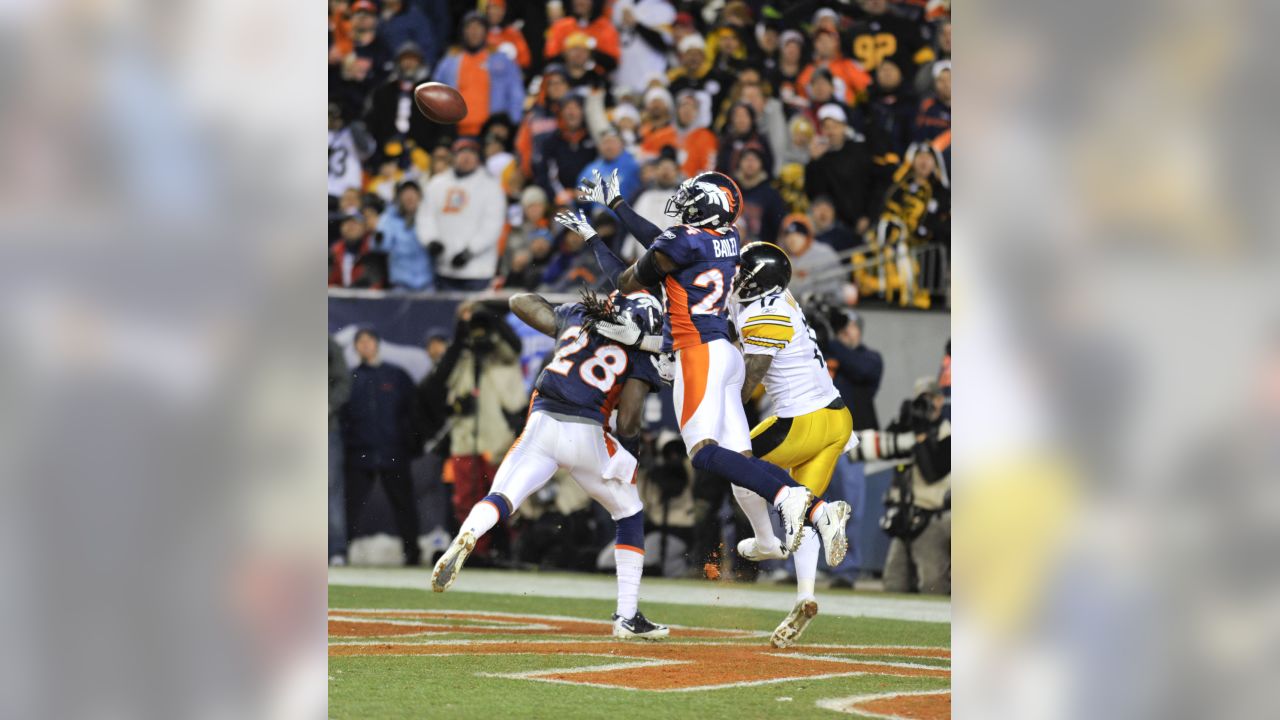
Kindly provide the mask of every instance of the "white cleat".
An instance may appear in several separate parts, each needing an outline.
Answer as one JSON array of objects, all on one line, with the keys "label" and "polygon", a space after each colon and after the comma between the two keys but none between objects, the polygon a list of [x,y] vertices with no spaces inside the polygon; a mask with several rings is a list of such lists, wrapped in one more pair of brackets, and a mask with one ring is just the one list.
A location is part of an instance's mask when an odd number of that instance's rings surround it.
[{"label": "white cleat", "polygon": [[805,515],[814,498],[808,489],[797,486],[786,488],[786,494],[778,509],[783,523],[785,534],[785,539],[783,546],[787,552],[794,553],[799,547],[803,538],[802,528]]},{"label": "white cleat", "polygon": [[848,540],[846,532],[846,526],[851,513],[851,507],[844,501],[827,502],[822,510],[822,515],[814,523],[821,537],[827,565],[833,567],[839,565],[845,557],[848,549]]},{"label": "white cleat", "polygon": [[784,620],[775,630],[771,637],[771,645],[776,648],[787,648],[794,644],[808,624],[818,614],[818,606],[815,600],[807,599],[798,602]]},{"label": "white cleat", "polygon": [[436,592],[444,592],[454,583],[463,565],[475,547],[476,539],[472,533],[466,531],[457,536],[435,566],[431,576],[431,582],[432,590]]},{"label": "white cleat", "polygon": [[771,546],[767,541],[761,542],[757,537],[749,537],[739,542],[737,546],[738,554],[744,559],[755,562],[776,559],[784,559],[789,555],[783,549],[780,543],[774,538],[769,538],[773,541]]}]

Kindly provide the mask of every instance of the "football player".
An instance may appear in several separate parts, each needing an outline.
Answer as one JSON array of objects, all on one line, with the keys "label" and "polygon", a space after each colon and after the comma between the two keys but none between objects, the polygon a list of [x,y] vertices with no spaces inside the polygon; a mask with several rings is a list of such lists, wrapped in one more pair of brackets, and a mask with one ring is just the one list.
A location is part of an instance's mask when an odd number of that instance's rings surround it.
[{"label": "football player", "polygon": [[[772,414],[751,431],[753,455],[786,469],[818,499],[827,491],[838,457],[857,443],[852,418],[835,386],[802,310],[787,288],[791,277],[791,264],[784,250],[774,245],[758,241],[742,248],[740,278],[730,312],[745,356],[746,376],[740,399],[745,405],[761,380],[772,403]],[[820,534],[827,564],[833,568],[843,560],[848,547],[846,528],[851,509],[845,501],[828,502],[817,499],[808,514],[800,547],[795,553],[797,604],[772,635],[773,647],[790,647],[818,611],[814,592]],[[756,536],[738,543],[739,555],[754,561],[786,557],[773,531],[766,504],[753,494],[735,489],[735,497],[750,521]]]},{"label": "football player", "polygon": [[[636,452],[645,396],[662,385],[653,354],[627,349],[611,340],[586,331],[585,307],[581,302],[554,307],[539,295],[524,292],[509,299],[511,310],[526,324],[557,339],[554,354],[537,379],[525,428],[505,456],[495,476],[490,493],[472,509],[449,548],[435,566],[431,576],[432,590],[442,593],[452,585],[479,538],[521,506],[525,499],[544,486],[559,468],[567,471],[592,498],[606,509],[617,524],[615,549],[618,595],[612,635],[624,639],[657,639],[668,636],[668,627],[650,622],[638,609],[638,593],[643,565],[644,546],[642,504],[635,484]],[[632,322],[659,333],[660,304],[650,293],[640,291],[612,296],[612,304]],[[611,433],[609,422],[616,404],[618,411],[617,436]]]},{"label": "football player", "polygon": [[[616,172],[605,181],[599,174],[579,188],[579,199],[608,205],[647,252],[629,268],[601,242],[591,242],[598,236],[581,211],[558,213],[556,221],[580,234],[592,246],[601,267],[623,294],[651,287],[663,288],[667,315],[663,347],[668,337],[675,359],[673,396],[678,423],[693,465],[760,495],[778,508],[785,528],[785,547],[792,552],[799,547],[805,515],[813,496],[779,467],[752,456],[749,427],[740,396],[746,373],[742,355],[731,341],[727,309],[739,263],[738,233],[733,226],[744,202],[735,181],[718,172],[704,172],[683,182],[667,203],[666,214],[678,217],[681,223],[664,231],[637,214],[622,198]],[[631,347],[639,347],[646,334],[624,316],[621,323],[599,323],[595,331]]]}]

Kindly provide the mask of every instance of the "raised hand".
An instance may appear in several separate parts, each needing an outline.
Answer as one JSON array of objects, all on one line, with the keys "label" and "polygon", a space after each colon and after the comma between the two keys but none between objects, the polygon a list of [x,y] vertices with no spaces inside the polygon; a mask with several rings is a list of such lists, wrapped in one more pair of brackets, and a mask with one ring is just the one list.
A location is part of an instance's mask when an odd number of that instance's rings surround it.
[{"label": "raised hand", "polygon": [[591,225],[581,210],[575,212],[567,210],[562,210],[556,214],[554,220],[566,228],[575,232],[582,236],[585,241],[589,242],[598,236],[597,232]]},{"label": "raised hand", "polygon": [[605,204],[605,198],[602,178],[598,170],[593,172],[593,178],[590,180],[583,180],[578,188],[578,199],[583,202],[592,202],[601,204]]},{"label": "raised hand", "polygon": [[603,203],[612,208],[617,201],[621,199],[620,182],[618,175],[618,170],[615,168],[604,182],[600,183],[600,176],[597,170],[595,177],[597,184],[603,184]]}]

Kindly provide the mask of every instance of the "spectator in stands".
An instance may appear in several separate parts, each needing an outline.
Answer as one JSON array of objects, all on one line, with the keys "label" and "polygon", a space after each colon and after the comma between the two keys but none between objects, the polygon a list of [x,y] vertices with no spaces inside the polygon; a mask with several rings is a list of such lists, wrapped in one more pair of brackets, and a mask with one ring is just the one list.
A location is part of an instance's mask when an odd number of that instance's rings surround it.
[{"label": "spectator in stands", "polygon": [[564,42],[563,49],[559,58],[563,64],[567,78],[572,89],[579,94],[585,94],[595,90],[608,91],[608,80],[605,74],[601,73],[593,58],[591,47],[592,40],[585,32],[574,32],[568,36]]},{"label": "spectator in stands", "polygon": [[516,24],[508,21],[508,5],[506,0],[488,0],[485,10],[486,19],[489,27],[487,45],[491,51],[503,53],[512,60],[525,72],[530,68],[532,59],[529,47],[523,34]]},{"label": "spectator in stands", "polygon": [[793,29],[788,29],[781,34],[781,47],[776,71],[770,82],[790,112],[807,108],[809,104],[807,89],[799,83],[799,75],[805,69],[804,60],[805,39],[801,33]]},{"label": "spectator in stands", "polygon": [[850,110],[837,95],[834,77],[828,69],[820,68],[814,72],[805,88],[808,95],[809,102],[804,113],[816,125],[820,125],[821,120],[816,116],[820,109],[828,105],[834,105],[842,109],[849,116]]},{"label": "spectator in stands", "polygon": [[743,197],[743,207],[738,226],[742,233],[741,243],[760,241],[776,244],[781,223],[786,214],[786,206],[780,194],[769,183],[769,177],[765,169],[765,157],[761,149],[754,145],[747,145],[739,154],[735,177]]},{"label": "spectator in stands", "polygon": [[815,70],[826,69],[834,79],[836,97],[847,106],[851,107],[855,105],[858,95],[864,92],[871,83],[871,77],[865,69],[854,60],[842,57],[839,48],[839,34],[832,30],[819,30],[814,37],[813,61],[802,71],[798,79],[798,84],[801,89],[807,88]]},{"label": "spectator in stands", "polygon": [[616,28],[602,12],[604,4],[603,0],[571,0],[571,7],[569,15],[553,23],[548,31],[545,49],[545,56],[549,61],[557,58],[564,50],[568,39],[571,35],[581,32],[591,39],[591,58],[606,73],[612,72],[618,65],[620,54],[620,39]]},{"label": "spectator in stands", "polygon": [[431,157],[429,179],[435,177],[448,170],[452,167],[453,163],[452,141],[441,139],[431,151]]},{"label": "spectator in stands", "polygon": [[730,110],[726,126],[722,132],[717,156],[716,169],[723,173],[732,174],[737,166],[740,153],[747,147],[754,147],[763,156],[766,175],[771,176],[773,168],[773,154],[767,139],[757,129],[755,111],[745,103],[738,103]]},{"label": "spectator in stands", "polygon": [[935,64],[944,61],[950,63],[951,57],[951,21],[947,19],[939,23],[937,32],[934,39],[934,49],[935,59],[921,65],[914,79],[914,90],[917,95],[925,95],[933,91],[935,83],[933,69]]},{"label": "spectator in stands", "polygon": [[676,149],[682,158],[680,170],[684,177],[692,177],[702,172],[713,170],[718,150],[718,141],[714,133],[704,125],[702,119],[705,115],[702,108],[710,103],[710,99],[704,92],[695,90],[684,90],[680,92],[677,104],[675,131],[675,144],[663,143],[663,146],[670,145]]},{"label": "spectator in stands", "polygon": [[850,133],[846,112],[836,104],[827,104],[818,111],[822,133],[811,145],[812,161],[806,166],[805,188],[810,200],[820,195],[828,195],[837,202],[837,216],[860,235],[870,227],[871,183],[871,161],[864,137]]},{"label": "spectator in stands", "polygon": [[342,425],[345,444],[345,479],[348,538],[354,537],[354,528],[373,485],[381,484],[392,507],[402,542],[405,565],[420,564],[420,550],[418,544],[418,514],[409,472],[410,460],[421,451],[414,448],[414,385],[408,374],[397,366],[382,362],[379,356],[380,338],[373,330],[363,329],[356,334],[355,347],[361,361],[353,371],[350,398],[342,413]]},{"label": "spectator in stands", "polygon": [[418,236],[416,226],[417,212],[421,204],[422,195],[420,186],[414,181],[405,181],[397,187],[395,201],[382,215],[378,223],[373,247],[387,255],[388,275],[392,287],[416,291],[431,290],[434,284],[434,273],[431,260]]},{"label": "spectator in stands", "polygon": [[[567,231],[560,238],[558,251],[552,257],[544,272],[541,283],[543,288],[552,291],[568,291],[583,285],[594,286],[602,276],[594,257],[594,253],[585,251],[586,245],[582,237],[575,232]],[[601,235],[601,240],[608,242],[605,233],[611,231],[616,235],[617,227],[610,214],[602,212],[592,224]]]},{"label": "spectator in stands", "polygon": [[557,205],[569,204],[574,201],[577,181],[585,167],[597,157],[597,149],[595,143],[586,130],[582,99],[569,94],[560,102],[558,130],[545,143],[542,156],[534,158],[533,166],[535,182],[545,190]]},{"label": "spectator in stands", "polygon": [[[763,84],[757,71],[751,69],[743,72],[740,84],[740,101],[748,105],[755,113],[761,134],[768,140],[769,146],[774,154],[774,164],[769,173],[771,177],[780,172],[783,164],[782,152],[788,143],[788,125],[783,105],[778,99],[765,96]],[[754,76],[757,80],[751,81],[747,79]]]},{"label": "spectator in stands", "polygon": [[839,275],[832,275],[831,271],[840,267],[839,260],[834,251],[826,245],[814,243],[812,229],[808,218],[802,215],[792,214],[784,218],[781,231],[783,248],[790,258],[793,272],[790,289],[797,296],[808,294],[835,295],[844,281]]},{"label": "spectator in stands", "polygon": [[331,246],[329,260],[329,286],[368,289],[380,289],[386,286],[385,258],[381,253],[375,252],[363,215],[357,211],[343,216],[340,225],[340,239]]},{"label": "spectator in stands", "polygon": [[536,290],[539,286],[553,255],[554,242],[549,229],[538,229],[530,233],[526,248],[512,254],[511,263],[503,282],[503,288],[510,289]]},{"label": "spectator in stands", "polygon": [[490,116],[483,127],[482,131],[484,166],[491,176],[503,183],[505,190],[509,170],[515,163],[515,156],[513,152],[515,128],[509,117],[501,112]]},{"label": "spectator in stands", "polygon": [[387,203],[380,197],[374,193],[364,193],[361,198],[361,204],[360,209],[361,213],[364,217],[366,228],[376,231],[383,213],[387,207]]},{"label": "spectator in stands", "polygon": [[[914,77],[917,67],[935,59],[929,41],[927,26],[912,21],[894,14],[889,8],[889,0],[862,0],[863,19],[854,25],[850,33],[853,57],[868,71],[874,71],[883,60],[890,59],[909,77]],[[886,42],[884,35],[891,35],[893,40]]]},{"label": "spectator in stands", "polygon": [[362,109],[365,99],[372,90],[384,80],[393,49],[380,35],[378,24],[377,7],[369,0],[358,0],[351,7],[352,50],[341,61],[339,81],[336,88],[344,105],[344,111],[354,117]]},{"label": "spectator in stands", "polygon": [[599,139],[599,156],[585,167],[579,176],[579,183],[590,180],[594,177],[594,173],[598,172],[602,178],[606,178],[616,169],[618,173],[620,188],[623,195],[628,201],[634,200],[641,187],[640,166],[632,154],[626,150],[621,135],[616,127],[609,125]]},{"label": "spectator in stands", "polygon": [[558,130],[558,114],[560,101],[569,93],[571,88],[563,65],[553,64],[546,67],[540,80],[534,82],[537,88],[528,112],[521,123],[516,142],[516,151],[519,156],[522,171],[526,177],[535,177],[532,160],[543,155],[546,141]]},{"label": "spectator in stands", "polygon": [[672,44],[669,28],[675,19],[675,10],[667,0],[619,0],[613,4],[612,24],[619,30],[620,46],[620,59],[614,78],[616,85],[638,94],[644,92],[651,78],[663,76],[667,70],[666,55]]},{"label": "spectator in stands", "polygon": [[468,113],[457,125],[457,132],[465,136],[477,136],[491,114],[504,112],[516,123],[522,118],[524,97],[522,76],[519,67],[503,53],[490,52],[486,45],[488,30],[487,22],[477,13],[471,12],[464,16],[461,24],[462,36],[461,49],[450,54],[437,65],[433,76],[434,80],[457,88],[465,100]]},{"label": "spectator in stands", "polygon": [[672,118],[674,101],[670,92],[664,88],[656,86],[649,89],[643,97],[642,119],[639,129],[642,150],[646,158],[655,156],[662,147],[671,143],[673,138]]},{"label": "spectator in stands", "polygon": [[340,197],[348,191],[354,190],[358,193],[361,187],[363,174],[362,159],[372,152],[373,141],[369,138],[362,125],[358,123],[350,125],[345,121],[344,110],[336,103],[330,103],[328,119],[328,195],[332,198]]},{"label": "spectator in stands", "polygon": [[[675,146],[666,146],[661,150],[658,158],[653,162],[652,179],[650,186],[641,192],[632,204],[633,209],[648,221],[665,230],[678,222],[678,218],[665,215],[666,202],[675,192],[682,179],[680,167],[677,161],[677,152]],[[633,239],[626,243],[620,256],[630,261],[638,259],[645,249]]]},{"label": "spectator in stands", "polygon": [[881,353],[864,345],[864,319],[859,313],[846,309],[830,319],[836,342],[831,344],[826,353],[834,372],[833,380],[850,410],[853,417],[855,431],[880,429],[874,401],[882,380],[884,367]]},{"label": "spectator in stands", "polygon": [[915,141],[928,141],[941,150],[950,148],[951,112],[951,61],[942,61],[931,65],[934,78],[934,95],[922,101],[916,116],[913,137]]},{"label": "spectator in stands", "polygon": [[471,138],[462,138],[455,142],[453,167],[432,178],[426,186],[425,199],[418,211],[417,225],[420,235],[432,257],[436,273],[437,288],[444,290],[476,291],[487,288],[495,277],[498,261],[498,247],[506,217],[506,198],[498,182],[480,167],[480,150],[478,142]]},{"label": "spectator in stands", "polygon": [[[528,400],[520,364],[520,340],[514,330],[495,312],[474,303],[461,304],[453,341],[432,374],[441,379],[446,410],[453,423],[449,433],[449,456],[444,471],[446,481],[452,480],[455,518],[465,518],[473,506],[488,493],[498,462],[512,444],[515,434],[513,430],[523,419]],[[476,553],[484,556],[489,544],[490,534],[478,542]]]},{"label": "spectator in stands", "polygon": [[704,120],[706,125],[711,125],[713,108],[718,108],[733,82],[733,77],[714,69],[707,55],[705,39],[696,34],[690,34],[679,41],[678,50],[680,65],[668,72],[668,89],[670,93],[677,94],[686,89],[701,90],[711,99],[711,103],[705,110]]},{"label": "spectator in stands", "polygon": [[329,336],[328,341],[328,410],[329,416],[328,477],[328,553],[330,565],[344,565],[346,560],[347,544],[343,467],[344,463],[343,442],[339,417],[342,407],[347,403],[351,389],[351,376],[339,345]]},{"label": "spectator in stands", "polygon": [[896,166],[911,140],[916,104],[913,95],[904,89],[901,70],[890,59],[881,63],[875,73],[876,83],[870,91],[867,112],[869,141],[872,145],[877,165],[892,168]]},{"label": "spectator in stands", "polygon": [[381,18],[379,26],[379,32],[389,47],[398,48],[409,42],[415,44],[422,55],[422,59],[428,67],[434,65],[443,52],[444,45],[438,44],[436,35],[427,16],[417,4],[407,3],[403,0],[381,0]]},{"label": "spectator in stands", "polygon": [[536,233],[548,231],[549,227],[549,207],[546,192],[536,185],[531,185],[523,190],[520,200],[521,212],[521,221],[512,226],[508,234],[503,258],[498,272],[504,276],[511,271],[514,259],[519,255],[529,253],[531,244]]},{"label": "spectator in stands", "polygon": [[802,167],[810,161],[809,149],[816,132],[814,123],[803,113],[798,113],[787,123],[787,130],[786,141],[779,153],[779,166],[798,165]]},{"label": "spectator in stands", "polygon": [[813,223],[815,240],[830,247],[839,254],[848,251],[861,244],[852,231],[840,221],[836,214],[835,202],[828,196],[824,195],[815,198],[810,206],[810,213]]}]

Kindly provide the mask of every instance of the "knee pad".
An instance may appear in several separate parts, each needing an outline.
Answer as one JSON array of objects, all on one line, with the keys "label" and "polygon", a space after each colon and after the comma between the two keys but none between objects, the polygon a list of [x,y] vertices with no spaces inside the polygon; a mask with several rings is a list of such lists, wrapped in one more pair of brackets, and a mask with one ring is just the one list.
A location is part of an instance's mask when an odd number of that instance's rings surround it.
[{"label": "knee pad", "polygon": [[636,514],[617,520],[616,543],[643,549],[644,545],[643,512],[637,512]]},{"label": "knee pad", "polygon": [[504,521],[513,513],[514,509],[510,500],[505,496],[500,493],[490,493],[483,498],[481,502],[488,502],[496,508],[499,514],[499,520]]}]

